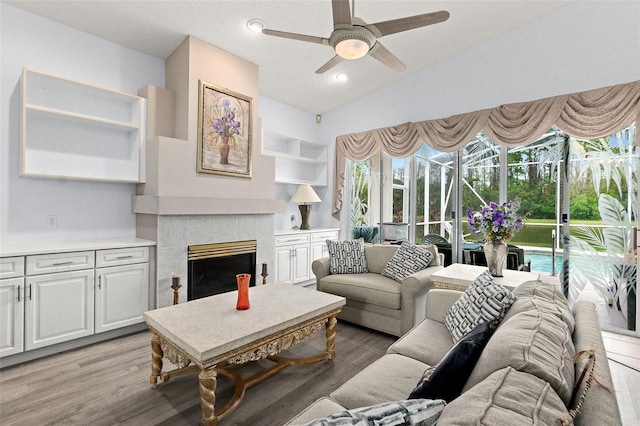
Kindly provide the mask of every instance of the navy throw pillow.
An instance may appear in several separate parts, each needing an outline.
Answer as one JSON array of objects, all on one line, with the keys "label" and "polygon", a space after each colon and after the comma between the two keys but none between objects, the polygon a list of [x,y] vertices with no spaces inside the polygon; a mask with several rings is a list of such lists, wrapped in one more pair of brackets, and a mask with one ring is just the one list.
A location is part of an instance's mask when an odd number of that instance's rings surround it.
[{"label": "navy throw pillow", "polygon": [[409,396],[409,399],[443,399],[448,403],[459,396],[467,380],[492,334],[492,330],[488,322],[482,322],[475,327],[458,341],[445,355],[435,368],[433,367],[427,370],[424,375]]}]

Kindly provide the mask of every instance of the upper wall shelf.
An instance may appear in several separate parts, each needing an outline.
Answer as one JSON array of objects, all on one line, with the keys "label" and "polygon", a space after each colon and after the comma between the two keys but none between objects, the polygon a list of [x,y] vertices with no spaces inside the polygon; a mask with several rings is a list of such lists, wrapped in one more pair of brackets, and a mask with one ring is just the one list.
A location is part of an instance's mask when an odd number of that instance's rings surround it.
[{"label": "upper wall shelf", "polygon": [[287,136],[268,130],[263,130],[262,154],[275,157],[275,179],[277,183],[306,184],[325,187],[328,183],[328,149],[326,145]]},{"label": "upper wall shelf", "polygon": [[144,160],[144,151],[146,111],[145,98],[81,83],[25,68],[22,77],[22,154],[21,175],[27,176],[132,182],[145,182]]}]

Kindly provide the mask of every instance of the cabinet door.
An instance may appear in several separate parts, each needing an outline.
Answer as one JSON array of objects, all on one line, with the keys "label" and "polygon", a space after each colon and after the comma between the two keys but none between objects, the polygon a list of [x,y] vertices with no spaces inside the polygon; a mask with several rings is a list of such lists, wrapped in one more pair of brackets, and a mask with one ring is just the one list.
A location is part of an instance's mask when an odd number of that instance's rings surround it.
[{"label": "cabinet door", "polygon": [[31,350],[75,339],[81,337],[92,335],[94,331],[94,270],[88,270],[26,277],[25,322],[25,350]]},{"label": "cabinet door", "polygon": [[0,280],[0,357],[21,353],[24,349],[24,331],[23,327],[24,315],[24,278],[16,278]]},{"label": "cabinet door", "polygon": [[149,270],[148,263],[130,265],[96,269],[95,312],[96,321],[95,326],[96,333],[119,328],[138,323],[143,322],[143,312],[149,309]]},{"label": "cabinet door", "polygon": [[311,237],[311,262],[319,258],[328,257],[328,252],[326,244],[326,240],[334,240],[338,239],[339,232],[336,230],[328,230],[324,231],[312,232]]},{"label": "cabinet door", "polygon": [[293,260],[292,281],[294,284],[310,280],[310,249],[308,244],[303,245],[298,245],[294,246]]},{"label": "cabinet door", "polygon": [[292,282],[292,256],[293,246],[284,246],[280,247],[276,247],[276,275],[275,280],[278,282]]}]

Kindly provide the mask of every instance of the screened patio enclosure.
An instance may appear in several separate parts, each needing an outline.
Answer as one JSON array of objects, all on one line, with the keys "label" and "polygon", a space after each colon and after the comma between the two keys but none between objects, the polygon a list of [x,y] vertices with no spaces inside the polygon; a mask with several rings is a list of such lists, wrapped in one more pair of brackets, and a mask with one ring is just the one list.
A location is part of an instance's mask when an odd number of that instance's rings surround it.
[{"label": "screened patio enclosure", "polygon": [[480,132],[462,151],[440,152],[425,144],[413,156],[395,159],[381,152],[366,161],[350,163],[348,185],[351,210],[349,217],[350,236],[372,242],[393,242],[397,235],[387,236],[387,227],[379,224],[407,224],[407,239],[416,243],[433,242],[435,236],[457,247],[452,253],[452,262],[470,263],[469,250],[480,246],[483,235],[470,233],[465,214],[455,215],[456,211],[477,210],[493,201],[500,203],[517,199],[521,202],[520,211],[526,225],[509,243],[524,249],[526,264],[546,277],[554,277],[566,286],[570,300],[587,299],[597,304],[603,328],[636,331],[637,263],[635,234],[637,229],[637,159],[635,124],[608,137],[587,140],[572,137],[553,127],[533,143],[519,147],[505,147]]},{"label": "screened patio enclosure", "polygon": [[405,237],[412,241],[448,241],[451,262],[464,262],[470,247],[481,245],[480,235],[470,233],[465,221],[466,209],[478,210],[489,202],[521,202],[519,214],[525,215],[525,227],[510,240],[511,244],[526,248],[533,269],[542,270],[543,276],[557,281],[571,302],[587,297],[598,305],[603,327],[637,334],[638,324],[635,308],[637,301],[637,146],[636,127],[640,117],[640,85],[639,81],[606,88],[509,105],[438,119],[409,123],[339,136],[336,140],[333,203],[332,214],[353,231],[353,236],[366,236],[374,241],[384,241],[391,225],[405,226]]}]

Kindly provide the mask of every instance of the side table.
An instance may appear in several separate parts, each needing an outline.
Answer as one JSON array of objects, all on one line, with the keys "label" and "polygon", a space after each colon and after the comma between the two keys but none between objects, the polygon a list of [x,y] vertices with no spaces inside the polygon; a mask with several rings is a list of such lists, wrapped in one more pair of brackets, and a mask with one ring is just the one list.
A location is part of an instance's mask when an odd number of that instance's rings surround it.
[{"label": "side table", "polygon": [[[472,282],[481,274],[488,269],[486,266],[480,266],[454,263],[448,266],[439,271],[432,274],[431,279],[435,288],[458,290],[459,291],[465,291]],[[528,272],[503,269],[504,277],[494,277],[495,281],[512,290],[525,282],[539,279],[539,272]]]}]

